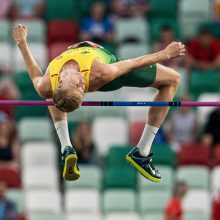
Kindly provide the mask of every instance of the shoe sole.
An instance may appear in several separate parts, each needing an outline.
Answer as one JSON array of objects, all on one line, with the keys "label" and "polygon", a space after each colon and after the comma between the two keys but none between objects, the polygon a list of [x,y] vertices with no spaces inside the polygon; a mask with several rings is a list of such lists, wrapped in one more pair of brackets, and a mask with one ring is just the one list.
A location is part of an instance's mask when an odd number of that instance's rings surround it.
[{"label": "shoe sole", "polygon": [[132,159],[132,158],[127,155],[126,158],[127,161],[135,168],[140,172],[140,174],[149,180],[153,182],[155,182],[159,183],[161,181],[161,177],[160,179],[158,178],[156,178],[152,176],[148,173],[133,160]]},{"label": "shoe sole", "polygon": [[80,176],[80,172],[77,167],[77,161],[78,159],[76,155],[72,154],[70,155],[68,155],[65,159],[64,165],[63,176],[64,180],[71,181],[77,180]]}]

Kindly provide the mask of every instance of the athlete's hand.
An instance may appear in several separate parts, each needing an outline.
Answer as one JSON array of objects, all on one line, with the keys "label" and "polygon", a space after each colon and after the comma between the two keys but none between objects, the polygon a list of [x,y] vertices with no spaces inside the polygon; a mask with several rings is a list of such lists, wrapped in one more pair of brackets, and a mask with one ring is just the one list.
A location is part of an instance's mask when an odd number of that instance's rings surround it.
[{"label": "athlete's hand", "polygon": [[17,25],[13,30],[13,37],[17,44],[19,44],[26,43],[27,37],[27,27],[21,24]]},{"label": "athlete's hand", "polygon": [[186,48],[185,50],[185,45],[180,42],[173,42],[169,44],[165,49],[165,51],[164,49],[167,59],[171,59],[172,58],[184,56],[185,54]]}]

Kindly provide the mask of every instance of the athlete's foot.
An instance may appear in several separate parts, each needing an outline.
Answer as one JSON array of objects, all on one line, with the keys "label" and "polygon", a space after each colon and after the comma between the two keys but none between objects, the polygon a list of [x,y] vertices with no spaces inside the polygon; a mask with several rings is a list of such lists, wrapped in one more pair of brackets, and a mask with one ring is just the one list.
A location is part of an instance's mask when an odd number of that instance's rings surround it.
[{"label": "athlete's foot", "polygon": [[63,176],[64,180],[71,181],[77,180],[80,176],[80,171],[77,164],[78,158],[76,152],[73,147],[69,146],[67,146],[64,151],[62,155],[63,169]]},{"label": "athlete's foot", "polygon": [[151,153],[146,157],[142,157],[144,156],[140,155],[139,150],[137,147],[135,147],[127,154],[126,159],[126,160],[140,172],[140,174],[149,180],[155,182],[160,182],[161,180],[161,176],[158,171],[159,170],[155,169],[152,163],[152,159],[153,153]]}]

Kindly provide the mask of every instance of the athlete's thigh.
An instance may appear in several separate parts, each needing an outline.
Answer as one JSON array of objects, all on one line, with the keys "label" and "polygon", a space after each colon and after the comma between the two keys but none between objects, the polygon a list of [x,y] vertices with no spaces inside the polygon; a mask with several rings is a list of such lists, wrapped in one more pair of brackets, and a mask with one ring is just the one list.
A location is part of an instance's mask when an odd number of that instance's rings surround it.
[{"label": "athlete's thigh", "polygon": [[152,84],[155,80],[156,76],[156,65],[150,65],[150,66],[143,68],[137,69],[126,74],[121,76],[120,78],[121,80],[121,84],[126,87],[147,87]]},{"label": "athlete's thigh", "polygon": [[157,68],[156,69],[156,76],[155,80],[150,86],[150,87],[159,88],[159,87],[169,85],[174,82],[178,79],[179,79],[179,75],[178,72],[173,69],[160,64],[156,64]]}]

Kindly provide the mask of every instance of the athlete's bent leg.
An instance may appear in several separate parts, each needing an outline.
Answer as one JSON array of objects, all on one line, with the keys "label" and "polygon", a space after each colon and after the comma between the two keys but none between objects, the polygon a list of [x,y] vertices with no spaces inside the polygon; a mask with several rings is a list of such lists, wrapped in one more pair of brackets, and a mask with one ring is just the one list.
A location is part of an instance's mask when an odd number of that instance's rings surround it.
[{"label": "athlete's bent leg", "polygon": [[60,111],[60,110],[53,106],[48,106],[51,115],[60,141],[62,146],[61,150],[62,154],[63,170],[63,178],[66,180],[72,181],[78,179],[80,176],[80,172],[77,163],[78,158],[76,152],[72,146],[70,141],[68,128],[67,117],[67,113],[65,112]]},{"label": "athlete's bent leg", "polygon": [[[151,146],[156,134],[158,130],[165,118],[168,112],[169,107],[150,107],[146,124],[143,133],[139,142],[137,146],[128,154],[126,158],[143,176],[152,181],[156,182],[160,182],[161,177],[157,169],[155,169],[152,163],[152,153],[150,153]],[[175,71],[159,64],[157,64],[156,78],[153,84],[149,86],[159,89],[155,97],[154,96],[154,101],[172,101],[174,97],[179,84],[180,78],[179,74]]]},{"label": "athlete's bent leg", "polygon": [[[154,101],[172,101],[176,93],[180,81],[180,77],[179,73],[172,69],[159,64],[157,64],[157,69],[155,82],[151,85],[150,86],[158,89],[158,91],[155,97],[154,96]],[[168,112],[169,108],[170,107],[150,107],[149,110],[147,123],[152,126],[159,127],[160,127],[164,120]]]}]

